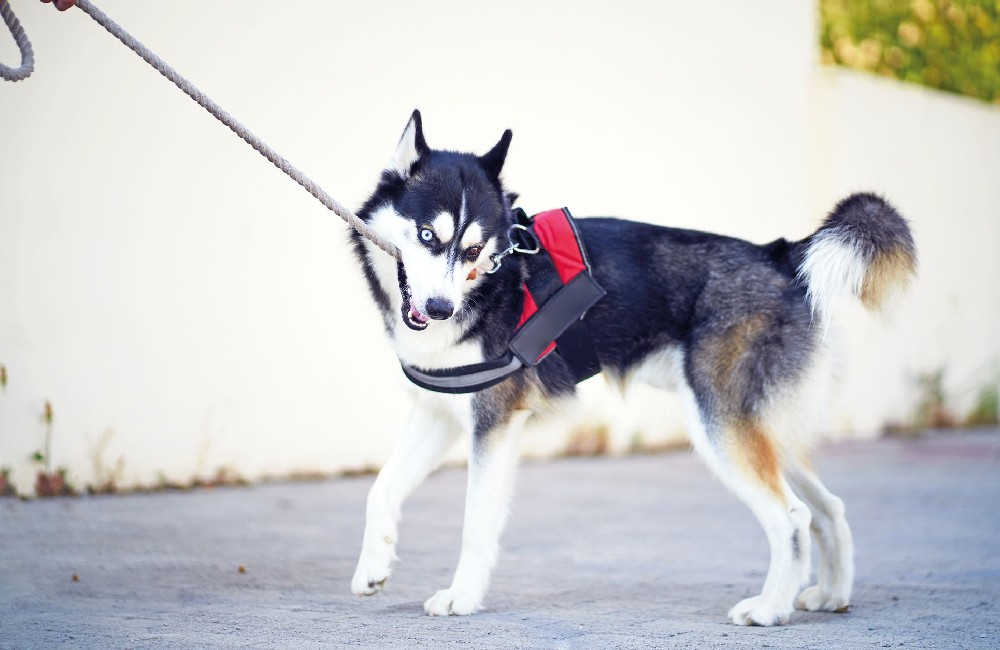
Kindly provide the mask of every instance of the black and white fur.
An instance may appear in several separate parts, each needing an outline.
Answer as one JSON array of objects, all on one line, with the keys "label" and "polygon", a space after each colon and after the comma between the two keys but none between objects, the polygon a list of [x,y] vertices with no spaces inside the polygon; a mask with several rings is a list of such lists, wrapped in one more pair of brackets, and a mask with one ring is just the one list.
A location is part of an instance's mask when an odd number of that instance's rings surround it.
[{"label": "black and white fur", "polygon": [[[715,474],[753,511],[767,534],[772,560],[761,594],[737,603],[728,614],[733,623],[771,625],[787,621],[793,609],[844,611],[850,602],[854,568],[852,540],[842,501],[827,490],[809,465],[806,417],[829,358],[824,332],[830,304],[839,295],[855,295],[874,308],[912,278],[917,260],[908,225],[886,201],[872,194],[855,194],[840,202],[814,234],[797,243],[781,239],[762,246],[719,235],[608,218],[578,219],[595,277],[608,293],[585,317],[606,377],[623,385],[634,380],[680,392],[689,409],[691,442]],[[499,177],[511,138],[510,131],[484,156],[429,149],[424,137],[419,113],[414,111],[391,162],[358,215],[399,248],[402,259],[399,264],[355,233],[353,244],[399,360],[425,370],[459,366],[501,357],[520,315],[525,270],[514,256],[492,275],[489,256],[506,245],[505,233],[512,221],[511,200]],[[571,372],[558,355],[478,394],[448,395],[416,389],[416,405],[400,440],[369,492],[363,547],[351,587],[355,594],[374,594],[390,576],[402,503],[460,436],[471,435],[465,521],[459,562],[450,586],[432,595],[423,606],[430,615],[471,614],[481,607],[496,560],[515,473],[519,432],[531,414],[546,411],[575,392]],[[818,583],[802,590],[810,575],[810,528],[820,552]]]}]

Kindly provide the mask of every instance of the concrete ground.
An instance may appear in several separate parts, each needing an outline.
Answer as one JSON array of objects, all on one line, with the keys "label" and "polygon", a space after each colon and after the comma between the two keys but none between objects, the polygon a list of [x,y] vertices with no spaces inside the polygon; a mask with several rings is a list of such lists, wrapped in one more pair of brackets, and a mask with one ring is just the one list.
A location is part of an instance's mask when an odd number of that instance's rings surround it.
[{"label": "concrete ground", "polygon": [[450,469],[434,474],[409,502],[400,532],[400,561],[385,593],[365,599],[350,595],[349,583],[360,542],[365,495],[373,477],[186,492],[36,501],[0,500],[0,647],[304,647],[439,648],[443,647],[574,648],[1000,648],[1000,434],[993,432],[935,434],[924,439],[840,443],[820,449],[816,463],[831,488],[846,500],[857,547],[857,582],[852,612],[845,614],[796,613],[789,625],[773,628],[739,628],[725,622],[729,606],[760,589],[768,561],[764,536],[749,513],[688,453],[613,459],[573,459],[525,465],[486,610],[470,618],[432,619],[422,614],[422,600],[449,583],[459,547],[465,471]]}]

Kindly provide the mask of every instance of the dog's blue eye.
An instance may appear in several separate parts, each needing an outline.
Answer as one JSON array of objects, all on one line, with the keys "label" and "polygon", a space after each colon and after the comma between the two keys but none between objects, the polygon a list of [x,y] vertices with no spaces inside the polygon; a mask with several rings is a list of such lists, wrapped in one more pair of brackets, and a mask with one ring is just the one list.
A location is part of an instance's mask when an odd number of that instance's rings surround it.
[{"label": "dog's blue eye", "polygon": [[428,228],[421,228],[419,234],[420,238],[425,242],[431,242],[434,238],[434,234],[432,230]]}]

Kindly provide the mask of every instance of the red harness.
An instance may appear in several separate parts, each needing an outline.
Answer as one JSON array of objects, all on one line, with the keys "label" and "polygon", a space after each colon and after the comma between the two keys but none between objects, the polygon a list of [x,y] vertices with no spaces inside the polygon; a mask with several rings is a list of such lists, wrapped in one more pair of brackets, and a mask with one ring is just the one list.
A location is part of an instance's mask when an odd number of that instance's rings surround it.
[{"label": "red harness", "polygon": [[[584,246],[568,209],[562,208],[542,212],[530,218],[532,226],[530,230],[537,239],[541,249],[550,259],[562,286],[567,285],[581,273],[590,273],[590,267],[586,257]],[[538,311],[537,302],[528,284],[522,284],[524,295],[521,317],[515,330],[515,335]],[[529,278],[536,288],[536,292],[549,294],[553,289],[557,291],[561,286],[548,286]],[[552,340],[535,361],[536,364],[543,360],[547,355],[556,349],[556,341]],[[540,298],[543,304],[551,295],[545,295]]]}]

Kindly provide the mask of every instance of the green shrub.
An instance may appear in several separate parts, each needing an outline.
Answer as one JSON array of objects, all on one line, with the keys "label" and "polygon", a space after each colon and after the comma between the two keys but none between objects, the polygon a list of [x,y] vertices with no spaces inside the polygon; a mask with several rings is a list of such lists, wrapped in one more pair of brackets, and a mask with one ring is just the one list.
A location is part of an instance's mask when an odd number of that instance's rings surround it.
[{"label": "green shrub", "polygon": [[838,64],[974,97],[1000,104],[1000,0],[820,0],[822,61],[828,64]]}]

